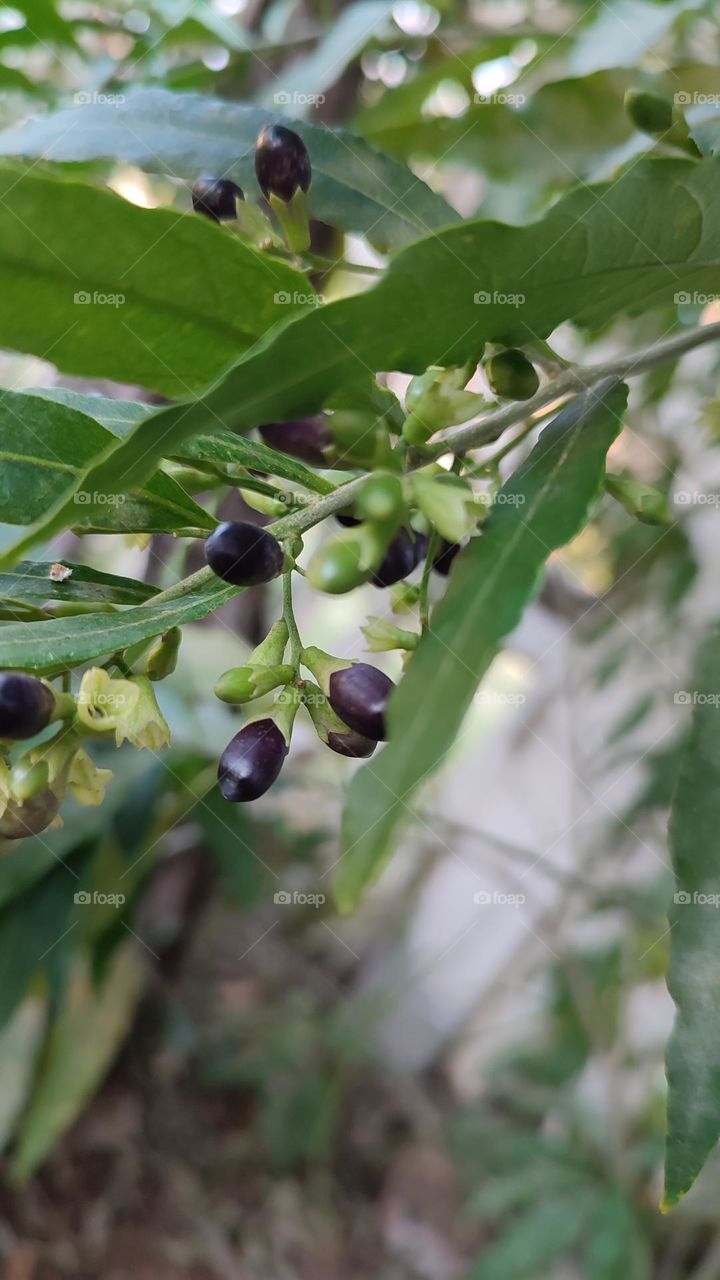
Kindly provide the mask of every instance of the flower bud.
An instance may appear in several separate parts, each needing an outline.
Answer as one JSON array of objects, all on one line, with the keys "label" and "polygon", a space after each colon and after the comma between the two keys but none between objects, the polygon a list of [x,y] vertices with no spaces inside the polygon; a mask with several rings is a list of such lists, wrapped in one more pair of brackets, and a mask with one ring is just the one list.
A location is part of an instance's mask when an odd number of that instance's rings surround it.
[{"label": "flower bud", "polygon": [[529,399],[538,391],[539,379],[534,367],[522,351],[516,348],[508,348],[491,357],[485,365],[485,372],[491,389],[497,396],[521,401]]},{"label": "flower bud", "polygon": [[316,648],[312,647],[303,651],[302,663],[312,672],[334,711],[349,727],[365,737],[376,740],[384,740],[386,735],[385,724],[385,710],[388,699],[395,686],[384,673],[366,663],[343,661]]},{"label": "flower bud", "polygon": [[302,699],[311,717],[319,737],[330,749],[343,756],[355,758],[368,758],[374,751],[377,743],[352,730],[334,712],[327,699],[318,686],[306,680],[302,692]]},{"label": "flower bud", "polygon": [[260,436],[266,445],[296,458],[313,466],[324,467],[329,465],[326,459],[326,451],[331,447],[333,439],[324,414],[320,413],[312,416],[285,422],[273,422],[264,424],[259,427]]},{"label": "flower bud", "polygon": [[606,491],[618,501],[628,513],[644,523],[652,525],[665,525],[673,523],[666,496],[658,490],[635,479],[627,473],[606,474],[605,483]]},{"label": "flower bud", "polygon": [[176,669],[178,654],[183,632],[179,627],[175,627],[154,641],[147,653],[145,661],[145,674],[152,681],[162,680]]},{"label": "flower bud", "polygon": [[477,414],[486,405],[483,396],[463,389],[474,372],[475,362],[460,367],[444,369],[432,368],[412,380],[406,393],[405,402],[408,417],[403,426],[403,436],[410,444],[421,445],[435,432],[448,426],[460,423]]},{"label": "flower bud", "polygon": [[248,586],[263,583],[279,575],[282,571],[284,558],[282,548],[272,534],[254,524],[238,521],[228,521],[218,526],[205,542],[205,554],[207,563],[216,575],[225,581],[237,586]]},{"label": "flower bud", "polygon": [[236,201],[244,199],[242,190],[233,180],[201,176],[194,183],[192,189],[192,202],[194,211],[201,213],[216,222],[236,219],[237,215]]},{"label": "flower bud", "polygon": [[286,664],[276,665],[248,665],[232,668],[225,672],[214,686],[215,695],[223,702],[231,704],[241,704],[263,696],[273,689],[286,684],[293,680],[296,673],[294,667]]},{"label": "flower bud", "polygon": [[474,498],[471,486],[462,478],[447,472],[434,473],[418,472],[413,478],[412,483],[415,500],[419,509],[444,538],[453,542],[460,542],[473,528],[478,518],[473,506]]},{"label": "flower bud", "polygon": [[7,740],[21,740],[33,737],[40,732],[51,722],[56,706],[56,697],[51,687],[36,677],[20,672],[1,672],[0,677],[0,738]]},{"label": "flower bud", "polygon": [[374,652],[392,651],[397,649],[411,651],[416,648],[420,637],[418,633],[401,629],[379,617],[369,616],[367,624],[360,628],[367,641],[369,651]]},{"label": "flower bud", "polygon": [[387,463],[393,453],[388,431],[383,421],[374,414],[360,410],[338,409],[328,417],[328,427],[335,445],[329,454],[329,464],[336,468],[363,467],[370,469]]}]

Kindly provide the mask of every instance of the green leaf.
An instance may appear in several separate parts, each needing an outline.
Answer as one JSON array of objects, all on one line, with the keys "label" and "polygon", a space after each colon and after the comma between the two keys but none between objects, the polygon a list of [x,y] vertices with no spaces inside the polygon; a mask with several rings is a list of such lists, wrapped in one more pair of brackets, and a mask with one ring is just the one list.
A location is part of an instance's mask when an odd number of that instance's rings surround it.
[{"label": "green leaf", "polygon": [[[175,94],[162,88],[134,92],[118,105],[97,103],[71,108],[0,133],[0,155],[63,161],[84,161],[105,158],[137,165],[141,168],[192,180],[200,173],[215,173],[234,178],[251,197],[258,191],[254,171],[254,144],[261,128],[277,119],[277,112],[195,94]],[[347,230],[367,233],[379,247],[394,249],[440,227],[458,221],[458,213],[401,164],[377,152],[367,142],[344,131],[289,121],[307,144],[314,172],[308,201],[312,215]],[[206,291],[210,251],[201,266],[203,279],[194,290],[184,273],[176,273],[176,283],[187,301],[197,302],[199,293]],[[183,362],[169,354],[170,367],[183,371]],[[256,301],[253,289],[245,286],[247,305]],[[236,289],[236,305],[243,306],[243,286]],[[281,283],[278,276],[274,289],[299,288]],[[116,251],[115,237],[109,235],[109,246]],[[151,238],[163,234],[160,224]],[[216,227],[217,244],[224,237]],[[214,298],[218,281],[208,295]],[[143,276],[150,265],[145,258]]]},{"label": "green leaf", "polygon": [[[56,562],[22,562],[11,571],[0,573],[0,601],[75,601],[129,605],[138,605],[158,594],[158,588],[133,579],[107,573],[63,559]],[[50,576],[51,568],[58,563],[70,569],[72,575],[62,582],[53,581]]]},{"label": "green leaf", "polygon": [[720,688],[720,626],[713,627],[701,650],[691,690],[680,697],[694,703],[690,736],[682,755],[669,828],[670,849],[675,875],[675,896],[669,913],[671,949],[668,987],[677,1007],[674,1027],[667,1050],[668,1106],[664,1208],[675,1206],[688,1191],[720,1136],[720,984],[718,980],[718,955],[720,947],[720,710],[717,699]]},{"label": "green leaf", "polygon": [[16,669],[41,672],[60,671],[98,658],[163,633],[171,628],[203,617],[219,608],[238,593],[238,588],[227,585],[217,578],[206,581],[206,571],[200,571],[202,585],[195,587],[192,578],[173,591],[161,594],[155,601],[115,614],[87,614],[37,623],[12,623],[0,628],[0,669]]},{"label": "green leaf", "polygon": [[576,398],[547,426],[526,462],[506,482],[492,508],[482,536],[472,540],[456,560],[446,596],[433,613],[430,630],[423,637],[389,706],[390,741],[376,760],[368,761],[354,776],[348,792],[343,825],[343,854],[336,877],[336,897],[341,910],[351,910],[385,865],[391,837],[402,819],[413,814],[410,804],[414,791],[441,763],[454,742],[478,683],[496,654],[501,641],[517,624],[524,608],[537,589],[542,567],[552,551],[568,542],[581,529],[602,489],[606,452],[620,429],[627,388],[610,378],[594,390]]},{"label": "green leaf", "polygon": [[[186,395],[205,384],[275,324],[303,310],[294,299],[311,293],[305,276],[284,263],[254,251],[224,229],[198,216],[188,216],[165,209],[142,209],[105,190],[4,165],[0,169],[0,287],[4,303],[0,317],[0,346],[49,358],[65,372],[135,383],[172,395]],[[280,305],[274,299],[279,291],[289,300]]]},{"label": "green leaf", "polygon": [[589,1192],[583,1191],[573,1196],[566,1194],[558,1198],[543,1198],[526,1213],[515,1217],[500,1237],[484,1251],[476,1266],[471,1269],[468,1280],[546,1280],[553,1262],[573,1249],[582,1237],[591,1203]]},{"label": "green leaf", "polygon": [[76,882],[63,865],[56,865],[54,870],[22,895],[11,901],[0,914],[0,970],[3,976],[0,988],[0,1028],[4,1027],[16,1007],[26,994],[30,981],[42,966],[43,959],[59,942],[66,930],[69,915],[73,902],[73,889]]},{"label": "green leaf", "polygon": [[144,967],[134,943],[130,940],[115,952],[108,972],[99,989],[94,989],[88,972],[79,965],[62,1010],[50,1034],[41,1073],[20,1126],[17,1147],[11,1169],[14,1178],[22,1182],[31,1174],[74,1120],[100,1083],[126,1036],[145,983]]},{"label": "green leaf", "polygon": [[587,1280],[650,1280],[651,1268],[648,1242],[643,1238],[640,1222],[631,1202],[619,1188],[614,1187],[606,1191],[586,1224],[584,1236],[584,1261]]},{"label": "green leaf", "polygon": [[46,1002],[38,997],[28,997],[17,1009],[8,1024],[0,1032],[0,1075],[3,1081],[3,1088],[0,1094],[0,1152],[5,1149],[24,1106],[32,1084],[33,1074],[44,1033],[47,1014]]},{"label": "green leaf", "polygon": [[[395,258],[383,279],[370,291],[311,310],[289,326],[268,336],[194,405],[170,406],[137,427],[94,485],[110,483],[118,464],[135,484],[157,460],[162,438],[166,453],[196,433],[213,430],[219,421],[235,430],[318,411],[338,389],[357,380],[363,368],[418,373],[433,363],[462,364],[476,356],[486,340],[518,346],[548,335],[564,320],[595,328],[621,313],[649,310],[673,299],[679,289],[720,290],[720,225],[714,211],[720,198],[720,160],[693,161],[652,158],[641,162],[609,184],[577,189],[558,202],[542,220],[522,228],[478,221],[444,231],[407,248]],[[427,322],[428,299],[432,302],[432,325]]]},{"label": "green leaf", "polygon": [[46,534],[48,515],[62,509],[63,523],[74,528],[104,532],[175,531],[198,528],[213,529],[215,522],[172,477],[158,471],[147,480],[141,490],[122,491],[122,473],[116,472],[116,485],[121,491],[111,496],[84,485],[83,480],[92,470],[95,459],[114,447],[116,437],[94,420],[68,406],[26,394],[4,391],[0,392],[0,507],[5,523],[30,525],[29,531],[6,555],[6,559],[31,546]]},{"label": "green leaf", "polygon": [[233,463],[264,472],[302,486],[324,496],[334,491],[335,486],[331,482],[320,476],[300,462],[259,442],[249,441],[228,431],[219,431],[209,435],[201,435],[180,446],[173,456],[183,461],[192,462],[200,461],[223,464]]}]

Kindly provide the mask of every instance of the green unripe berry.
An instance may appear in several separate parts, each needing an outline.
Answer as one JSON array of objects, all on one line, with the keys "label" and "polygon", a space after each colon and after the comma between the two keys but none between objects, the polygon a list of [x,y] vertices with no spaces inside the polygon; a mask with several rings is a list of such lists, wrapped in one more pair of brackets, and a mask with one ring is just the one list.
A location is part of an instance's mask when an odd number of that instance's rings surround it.
[{"label": "green unripe berry", "polygon": [[231,704],[241,704],[263,696],[275,688],[290,683],[295,677],[295,668],[287,663],[275,666],[251,665],[240,666],[226,671],[214,686],[215,695],[223,702]]},{"label": "green unripe berry", "polygon": [[516,348],[509,348],[491,357],[485,365],[485,370],[489,385],[496,396],[516,400],[528,400],[537,392],[539,385],[538,375],[534,367],[522,351]]},{"label": "green unripe berry", "polygon": [[625,109],[630,119],[637,129],[652,136],[660,135],[670,130],[674,122],[673,104],[667,99],[652,92],[633,89],[627,89],[624,99]]},{"label": "green unripe berry", "polygon": [[396,474],[379,472],[369,477],[363,486],[355,502],[355,509],[359,518],[382,524],[392,522],[396,524],[402,517],[405,505],[402,479]]},{"label": "green unripe berry", "polygon": [[332,594],[343,594],[366,582],[370,575],[371,567],[363,562],[363,546],[359,537],[348,538],[341,536],[330,541],[317,551],[310,564],[307,576],[310,583],[315,589]]}]

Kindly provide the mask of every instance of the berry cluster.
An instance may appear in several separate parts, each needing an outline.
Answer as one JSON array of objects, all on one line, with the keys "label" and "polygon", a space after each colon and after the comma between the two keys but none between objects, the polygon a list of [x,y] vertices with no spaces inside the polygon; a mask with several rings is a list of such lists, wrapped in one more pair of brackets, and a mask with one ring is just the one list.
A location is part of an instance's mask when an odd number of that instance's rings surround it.
[{"label": "berry cluster", "polygon": [[[529,400],[539,388],[538,374],[526,355],[518,349],[479,349],[476,360],[460,367],[434,367],[411,379],[402,401],[381,385],[329,403],[311,416],[259,424],[258,467],[186,467],[180,478],[200,491],[227,483],[240,489],[247,503],[267,515],[284,517],[268,529],[247,521],[220,522],[204,543],[207,567],[223,581],[240,588],[258,586],[284,575],[284,614],[244,665],[226,671],[214,689],[223,702],[239,705],[272,695],[271,706],[247,720],[223,752],[218,773],[221,792],[230,802],[250,801],[265,793],[278,776],[288,752],[295,715],[304,706],[322,742],[337,755],[366,758],[386,736],[386,707],[394,685],[384,673],[367,663],[344,660],[302,644],[292,612],[292,574],[297,571],[317,590],[340,595],[366,583],[388,592],[393,613],[419,612],[420,629],[401,629],[385,617],[371,617],[362,629],[371,652],[400,651],[407,662],[428,624],[432,573],[446,579],[461,548],[480,533],[498,478],[497,461],[478,464],[462,457],[449,471],[435,459],[443,449],[427,443],[435,433],[467,421],[492,403],[470,385],[482,358],[485,381],[494,396]],[[109,771],[96,768],[83,746],[91,735],[113,734],[116,742],[156,749],[169,741],[169,732],[150,686],[174,670],[181,636],[175,628],[166,635],[114,655],[104,666],[86,670],[76,695],[33,676],[15,672],[0,674],[0,842],[39,832],[56,820],[60,804],[68,791],[85,804],[100,803]],[[259,249],[293,255],[296,265],[312,271],[306,197],[312,182],[312,164],[302,137],[281,124],[263,127],[255,145],[255,175],[269,212],[248,200],[233,178],[202,175],[192,186],[192,209],[217,225],[223,224]],[[305,569],[296,563],[303,552],[302,532],[318,520],[307,519],[308,496],[293,493],[288,474],[307,481],[309,466],[325,472],[319,492],[328,494],[320,514],[337,518],[328,538],[316,549]],[[653,516],[652,502],[619,476],[611,479],[618,497]],[[354,473],[349,486],[338,483],[338,471]]]}]

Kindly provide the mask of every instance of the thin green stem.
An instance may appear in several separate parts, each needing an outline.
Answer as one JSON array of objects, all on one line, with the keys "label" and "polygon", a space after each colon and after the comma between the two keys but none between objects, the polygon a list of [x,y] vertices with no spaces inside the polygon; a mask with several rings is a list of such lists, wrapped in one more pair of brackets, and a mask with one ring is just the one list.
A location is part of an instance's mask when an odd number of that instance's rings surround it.
[{"label": "thin green stem", "polygon": [[427,551],[420,585],[419,604],[419,613],[421,626],[423,633],[429,628],[429,585],[433,562],[438,550],[440,541],[437,530],[433,528],[429,534]]},{"label": "thin green stem", "polygon": [[292,569],[283,575],[283,616],[288,628],[290,643],[290,665],[298,668],[303,647],[294,613],[292,587]]}]

